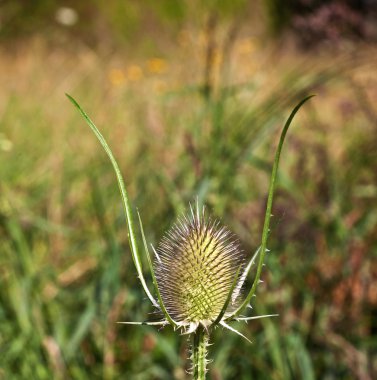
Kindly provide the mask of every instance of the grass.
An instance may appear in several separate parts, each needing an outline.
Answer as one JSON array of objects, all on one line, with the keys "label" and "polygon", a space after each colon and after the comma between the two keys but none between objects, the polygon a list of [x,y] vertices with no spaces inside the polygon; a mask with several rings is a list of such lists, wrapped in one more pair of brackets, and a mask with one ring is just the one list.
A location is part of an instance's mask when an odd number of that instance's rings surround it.
[{"label": "grass", "polygon": [[21,59],[1,52],[3,74],[0,117],[0,252],[0,378],[72,379],[186,379],[183,367],[187,357],[185,338],[177,337],[167,328],[161,331],[146,326],[138,329],[116,325],[118,320],[143,320],[152,309],[148,308],[134,272],[118,190],[107,159],[63,95],[65,91],[74,94],[104,132],[118,160],[130,194],[141,213],[148,241],[156,243],[178,214],[198,195],[241,239],[245,250],[252,253],[258,245],[269,174],[278,130],[298,98],[309,91],[318,93],[315,101],[298,115],[297,124],[285,147],[274,206],[267,265],[253,305],[257,314],[280,313],[280,319],[245,324],[242,332],[253,339],[253,346],[222,330],[214,339],[223,343],[213,347],[210,372],[213,379],[295,379],[299,378],[372,379],[377,372],[375,359],[377,350],[375,315],[377,306],[376,274],[377,178],[376,134],[373,84],[377,80],[370,64],[376,52],[365,52],[369,60],[349,60],[340,71],[331,57],[311,58],[310,62],[292,53],[284,53],[276,67],[269,50],[257,46],[254,54],[235,49],[228,58],[234,65],[229,74],[216,65],[212,96],[205,98],[199,84],[204,48],[190,43],[167,57],[165,73],[148,72],[148,59],[125,60],[121,53],[107,57],[82,49],[74,56],[61,50],[45,50],[42,43],[23,49]]}]

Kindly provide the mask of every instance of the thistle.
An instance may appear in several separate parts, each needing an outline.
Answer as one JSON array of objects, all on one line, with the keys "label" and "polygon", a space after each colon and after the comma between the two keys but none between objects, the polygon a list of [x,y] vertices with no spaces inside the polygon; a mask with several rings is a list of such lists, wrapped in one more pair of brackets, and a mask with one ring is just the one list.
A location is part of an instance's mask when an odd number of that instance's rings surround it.
[{"label": "thistle", "polygon": [[[131,322],[118,322],[124,324],[165,326],[170,325],[176,330],[192,336],[192,372],[194,380],[205,380],[208,341],[213,328],[221,326],[241,336],[249,341],[249,339],[228,324],[232,321],[245,321],[274,316],[276,315],[243,316],[240,314],[247,309],[259,283],[266,252],[273,198],[280,155],[286,134],[295,115],[300,108],[311,96],[307,97],[297,104],[284,125],[276,152],[272,170],[260,247],[247,262],[236,237],[226,228],[221,226],[219,222],[206,216],[204,208],[200,208],[198,202],[195,209],[191,208],[190,214],[181,217],[164,236],[154,253],[155,257],[153,263],[147,244],[140,215],[138,217],[144,248],[152,278],[156,299],[151,293],[144,278],[138,245],[135,232],[133,212],[119,167],[105,139],[91,120],[74,99],[67,94],[69,99],[79,111],[100,142],[107,154],[115,171],[122,199],[129,232],[129,239],[132,256],[139,279],[147,296],[161,317],[159,321]],[[257,266],[253,284],[242,302],[241,298],[241,290],[247,278],[251,268],[257,261]]]}]

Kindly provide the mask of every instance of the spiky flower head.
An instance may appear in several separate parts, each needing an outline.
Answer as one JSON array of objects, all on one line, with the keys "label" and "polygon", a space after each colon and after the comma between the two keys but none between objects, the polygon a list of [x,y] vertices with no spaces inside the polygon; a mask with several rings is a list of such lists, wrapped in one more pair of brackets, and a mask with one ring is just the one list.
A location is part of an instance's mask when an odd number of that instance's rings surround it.
[{"label": "spiky flower head", "polygon": [[[155,272],[162,299],[169,314],[179,325],[196,327],[200,324],[206,327],[213,323],[219,315],[226,301],[235,279],[244,262],[244,255],[236,238],[228,229],[220,225],[219,221],[211,219],[205,215],[205,211],[197,206],[195,212],[191,207],[191,214],[181,217],[164,236],[157,249],[155,264]],[[230,310],[234,309],[239,291],[236,287],[229,306]]]}]

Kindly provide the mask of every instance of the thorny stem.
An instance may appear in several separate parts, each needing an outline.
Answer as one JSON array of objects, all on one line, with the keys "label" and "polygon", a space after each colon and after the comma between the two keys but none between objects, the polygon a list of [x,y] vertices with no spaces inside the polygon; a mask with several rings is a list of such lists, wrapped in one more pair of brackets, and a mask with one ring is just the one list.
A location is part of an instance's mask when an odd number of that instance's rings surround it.
[{"label": "thorny stem", "polygon": [[208,334],[202,326],[199,326],[195,333],[194,332],[193,337],[192,355],[191,357],[193,365],[193,380],[205,380],[206,374],[206,363],[207,363],[206,359],[208,342],[209,338]]}]

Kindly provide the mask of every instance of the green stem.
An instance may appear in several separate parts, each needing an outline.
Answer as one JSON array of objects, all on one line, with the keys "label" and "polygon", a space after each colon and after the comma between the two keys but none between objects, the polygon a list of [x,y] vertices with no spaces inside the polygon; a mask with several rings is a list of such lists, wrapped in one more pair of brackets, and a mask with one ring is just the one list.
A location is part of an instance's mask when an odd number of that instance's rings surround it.
[{"label": "green stem", "polygon": [[193,364],[193,380],[205,380],[206,374],[206,363],[207,347],[209,338],[208,334],[202,326],[199,326],[196,331],[193,335],[192,360]]}]

